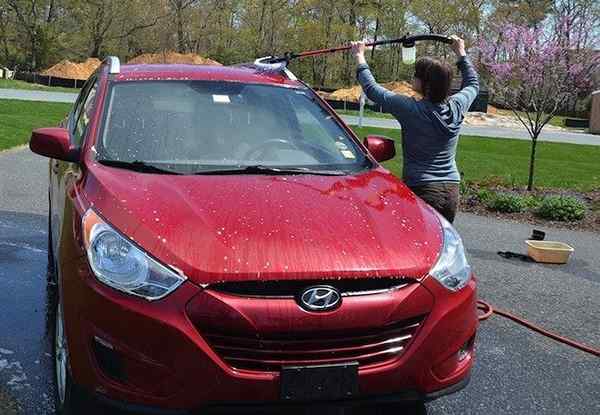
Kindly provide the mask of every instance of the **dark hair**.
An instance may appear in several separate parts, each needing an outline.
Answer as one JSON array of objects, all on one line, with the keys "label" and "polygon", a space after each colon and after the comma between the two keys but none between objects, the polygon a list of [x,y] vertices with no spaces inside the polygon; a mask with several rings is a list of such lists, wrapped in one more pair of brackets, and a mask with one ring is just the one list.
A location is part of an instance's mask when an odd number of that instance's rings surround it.
[{"label": "dark hair", "polygon": [[441,103],[448,97],[450,89],[452,77],[452,70],[448,64],[432,58],[426,57],[418,59],[415,65],[415,77],[421,80],[423,93],[425,97],[434,103]]}]

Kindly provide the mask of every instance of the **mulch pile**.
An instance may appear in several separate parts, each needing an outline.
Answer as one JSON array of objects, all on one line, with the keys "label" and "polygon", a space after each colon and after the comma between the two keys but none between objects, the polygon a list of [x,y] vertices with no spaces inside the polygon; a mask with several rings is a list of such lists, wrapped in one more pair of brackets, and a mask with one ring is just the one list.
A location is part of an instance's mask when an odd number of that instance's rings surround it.
[{"label": "mulch pile", "polygon": [[[361,87],[357,85],[350,88],[339,89],[335,91],[330,95],[330,99],[335,100],[351,102],[359,102],[360,96],[362,91]],[[411,84],[405,81],[397,81],[393,82],[383,83],[381,85],[387,89],[395,93],[420,98],[420,94],[413,90]]]},{"label": "mulch pile", "polygon": [[190,53],[186,54],[182,54],[174,52],[162,52],[160,53],[148,53],[140,55],[127,62],[129,64],[183,64],[206,65],[222,65],[222,64],[214,60],[195,54]]},{"label": "mulch pile", "polygon": [[[64,78],[69,79],[86,80],[101,65],[101,61],[96,58],[89,58],[83,62],[75,62],[68,60],[63,60],[42,72],[42,75]],[[140,55],[127,62],[133,64],[184,64],[207,65],[222,65],[219,62],[196,54],[182,54],[174,52],[164,52],[154,54],[150,53]]]},{"label": "mulch pile", "polygon": [[488,104],[487,109],[488,114],[496,114],[498,113],[498,109],[494,106],[490,104]]},{"label": "mulch pile", "polygon": [[331,99],[332,99],[331,96],[333,94],[324,91],[316,90],[316,93],[322,98],[326,100]]},{"label": "mulch pile", "polygon": [[98,58],[88,58],[85,62],[78,63],[67,60],[60,61],[60,62],[42,72],[42,75],[51,76],[69,79],[85,80],[100,66],[101,62]]}]

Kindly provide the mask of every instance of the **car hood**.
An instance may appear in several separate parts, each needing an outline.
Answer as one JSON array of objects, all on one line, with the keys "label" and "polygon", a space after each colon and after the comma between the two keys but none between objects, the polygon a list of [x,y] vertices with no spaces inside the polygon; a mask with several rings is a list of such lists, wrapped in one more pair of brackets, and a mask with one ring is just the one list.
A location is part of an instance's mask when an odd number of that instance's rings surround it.
[{"label": "car hood", "polygon": [[351,176],[279,175],[237,175],[203,176],[146,174],[94,164],[88,169],[85,182],[86,195],[95,210],[116,228],[162,262],[181,270],[195,283],[206,284],[224,281],[332,278],[370,278],[380,276],[423,277],[434,264],[442,245],[440,224],[434,213],[399,180],[382,168]]}]

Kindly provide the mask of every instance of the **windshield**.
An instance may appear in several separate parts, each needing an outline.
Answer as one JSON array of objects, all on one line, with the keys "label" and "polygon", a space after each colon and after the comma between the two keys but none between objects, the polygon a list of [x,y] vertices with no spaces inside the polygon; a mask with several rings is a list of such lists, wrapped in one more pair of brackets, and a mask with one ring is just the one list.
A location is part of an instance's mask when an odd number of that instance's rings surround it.
[{"label": "windshield", "polygon": [[209,81],[146,81],[116,83],[110,88],[105,126],[97,147],[99,160],[118,162],[122,168],[128,163],[149,164],[184,174],[236,169],[247,172],[257,172],[242,167],[253,166],[304,171],[333,171],[354,172],[370,167],[370,163],[360,148],[347,133],[316,100],[311,90],[262,85]]}]

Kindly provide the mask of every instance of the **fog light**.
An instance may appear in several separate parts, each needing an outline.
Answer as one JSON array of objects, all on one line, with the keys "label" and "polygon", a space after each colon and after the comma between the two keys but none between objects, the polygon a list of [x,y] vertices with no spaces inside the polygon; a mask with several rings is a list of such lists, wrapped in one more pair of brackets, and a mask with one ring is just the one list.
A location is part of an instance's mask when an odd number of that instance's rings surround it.
[{"label": "fog light", "polygon": [[458,350],[458,354],[457,358],[459,362],[462,361],[468,357],[470,352],[469,350],[468,343],[464,345],[463,345],[459,351]]},{"label": "fog light", "polygon": [[459,350],[457,354],[457,361],[460,362],[464,360],[469,357],[474,347],[475,335],[473,335]]},{"label": "fog light", "polygon": [[[101,373],[111,380],[118,383],[120,387],[133,393],[143,393],[149,396],[164,398],[171,395],[183,386],[174,378],[174,373],[166,366],[126,346],[99,336],[94,336],[91,340],[91,346],[97,366]],[[95,388],[99,391],[103,390]]]},{"label": "fog light", "polygon": [[475,335],[468,340],[468,341],[463,344],[457,352],[450,354],[446,360],[433,367],[433,371],[436,377],[441,380],[445,380],[468,367],[472,364],[473,359],[472,359]]},{"label": "fog light", "polygon": [[111,343],[99,337],[95,336],[94,335],[93,348],[97,363],[100,368],[105,375],[115,380],[123,382],[125,379],[125,374],[123,362],[120,354],[116,351]]}]

